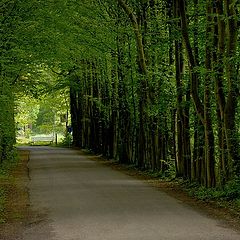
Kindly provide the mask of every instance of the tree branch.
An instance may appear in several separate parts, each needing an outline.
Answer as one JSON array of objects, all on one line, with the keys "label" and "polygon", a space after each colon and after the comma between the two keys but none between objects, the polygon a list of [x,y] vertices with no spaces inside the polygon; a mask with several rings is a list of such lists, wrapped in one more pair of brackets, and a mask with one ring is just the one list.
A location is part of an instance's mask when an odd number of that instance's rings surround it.
[{"label": "tree branch", "polygon": [[192,97],[195,107],[197,113],[201,121],[204,123],[204,108],[198,94],[198,76],[196,72],[196,69],[197,65],[191,45],[188,32],[188,26],[186,14],[185,0],[176,0],[179,1],[179,6],[181,21],[182,26],[181,29],[184,42],[186,49],[189,62],[189,66],[191,73],[191,93]]},{"label": "tree branch", "polygon": [[123,9],[128,16],[131,22],[133,29],[135,35],[138,52],[139,58],[140,63],[141,73],[145,75],[147,74],[147,68],[146,61],[143,44],[142,35],[140,31],[137,19],[135,15],[128,5],[126,3],[124,0],[117,0],[119,4]]}]

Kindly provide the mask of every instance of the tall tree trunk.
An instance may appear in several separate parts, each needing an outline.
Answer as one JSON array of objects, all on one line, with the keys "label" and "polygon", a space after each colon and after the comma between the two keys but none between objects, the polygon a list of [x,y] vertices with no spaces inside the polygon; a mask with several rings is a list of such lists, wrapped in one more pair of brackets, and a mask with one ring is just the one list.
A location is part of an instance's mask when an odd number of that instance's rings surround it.
[{"label": "tall tree trunk", "polygon": [[181,23],[181,28],[183,39],[185,46],[189,62],[189,66],[191,74],[190,84],[191,94],[195,108],[196,112],[201,120],[204,124],[204,107],[199,97],[198,90],[198,80],[199,82],[198,76],[196,70],[197,64],[192,47],[190,42],[188,30],[188,26],[186,14],[186,7],[185,0],[176,0],[178,3],[180,13]]},{"label": "tall tree trunk", "polygon": [[147,72],[147,67],[145,54],[144,49],[143,40],[141,32],[141,29],[139,25],[136,17],[134,13],[126,3],[124,0],[117,0],[119,4],[128,16],[130,21],[132,25],[135,36],[137,51],[138,55],[139,69],[140,78],[139,95],[139,137],[138,136],[139,144],[138,166],[144,169],[145,165],[147,150],[147,145],[148,139],[147,141],[148,131],[148,119],[147,108],[149,101],[148,91]]},{"label": "tall tree trunk", "polygon": [[233,163],[237,169],[237,172],[240,173],[240,163],[239,144],[239,140],[237,136],[235,119],[236,115],[236,111],[239,100],[239,88],[237,80],[236,58],[237,40],[239,29],[236,10],[237,6],[236,5],[236,1],[232,0],[224,0],[227,20],[226,32],[227,44],[226,53],[227,57],[226,68],[226,75],[228,82],[228,94],[226,99],[226,103],[224,111],[224,123],[226,138],[228,161],[229,168],[231,172],[230,175],[233,175]]},{"label": "tall tree trunk", "polygon": [[79,100],[80,96],[79,90],[77,90],[76,83],[78,84],[78,82],[75,75],[74,77],[73,75],[73,83],[71,87],[70,85],[70,104],[71,120],[73,132],[73,146],[76,147],[82,147],[82,131],[81,118],[82,116],[81,105],[78,104],[81,103],[80,98]]},{"label": "tall tree trunk", "polygon": [[[214,169],[215,165],[214,154],[214,138],[211,120],[210,111],[210,98],[209,100],[210,92],[210,83],[209,74],[206,75],[205,83],[204,106],[202,103],[199,96],[198,91],[198,75],[196,71],[197,65],[196,59],[191,45],[188,30],[188,26],[186,14],[186,7],[185,0],[179,0],[179,5],[181,21],[182,33],[189,61],[189,66],[191,73],[191,94],[196,111],[198,115],[204,126],[205,138],[205,144],[204,142],[205,150],[204,168],[205,176],[204,175],[205,182],[205,186],[210,187],[215,186],[215,173]],[[211,69],[211,59],[207,55],[209,52],[208,47],[208,43],[207,41],[206,54],[206,59],[205,63],[207,70]],[[209,15],[207,14],[207,25],[209,21]],[[208,25],[207,27],[207,34],[213,34],[208,32]],[[207,6],[207,13],[209,12],[208,4]]]},{"label": "tall tree trunk", "polygon": [[[191,179],[191,156],[190,143],[190,139],[189,112],[190,90],[191,89],[187,89],[185,98],[183,78],[184,74],[184,68],[183,47],[181,42],[179,38],[179,40],[175,40],[175,68],[176,72],[175,74],[176,78],[177,94],[177,167],[177,177],[183,177],[187,179]],[[174,1],[174,16],[176,19],[179,18],[179,5],[178,1]],[[180,22],[174,26],[177,29],[181,27],[181,26]]]},{"label": "tall tree trunk", "polygon": [[206,7],[206,16],[207,20],[206,33],[205,66],[206,70],[204,93],[204,117],[205,125],[204,123],[205,131],[205,150],[206,172],[206,180],[207,178],[206,187],[215,187],[215,166],[214,143],[214,137],[211,119],[211,98],[212,72],[212,60],[213,38],[214,34],[213,23],[213,17],[212,19],[213,11],[213,6],[211,0],[207,0]]},{"label": "tall tree trunk", "polygon": [[226,152],[227,151],[226,144],[226,139],[224,129],[224,110],[226,102],[225,103],[224,85],[223,87],[224,77],[224,63],[225,41],[225,26],[223,8],[223,1],[215,0],[214,16],[215,14],[214,21],[215,24],[214,29],[214,42],[213,47],[214,45],[213,58],[213,69],[215,73],[215,91],[217,107],[216,109],[218,126],[218,137],[219,159],[219,170],[220,180],[221,186],[225,184],[229,177],[229,169],[227,161]]}]

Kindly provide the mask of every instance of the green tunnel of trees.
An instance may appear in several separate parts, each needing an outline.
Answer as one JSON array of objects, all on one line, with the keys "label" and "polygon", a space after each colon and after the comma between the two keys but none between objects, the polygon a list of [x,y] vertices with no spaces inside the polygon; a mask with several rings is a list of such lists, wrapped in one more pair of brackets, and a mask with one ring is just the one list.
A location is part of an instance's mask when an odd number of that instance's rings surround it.
[{"label": "green tunnel of trees", "polygon": [[233,0],[80,0],[28,0],[24,1],[12,0],[2,0],[0,4],[0,79],[0,156],[2,162],[14,144],[14,101],[20,92],[36,95],[44,89],[44,83],[34,78],[36,70],[41,66],[49,69],[58,76],[54,89],[68,89],[73,133],[73,146],[90,149],[109,158],[113,158],[122,163],[135,165],[142,169],[149,169],[167,174],[174,169],[176,176],[195,182],[207,187],[222,185],[240,175],[240,148],[239,144],[240,126],[240,78],[239,71],[240,65],[239,40],[240,2]]}]

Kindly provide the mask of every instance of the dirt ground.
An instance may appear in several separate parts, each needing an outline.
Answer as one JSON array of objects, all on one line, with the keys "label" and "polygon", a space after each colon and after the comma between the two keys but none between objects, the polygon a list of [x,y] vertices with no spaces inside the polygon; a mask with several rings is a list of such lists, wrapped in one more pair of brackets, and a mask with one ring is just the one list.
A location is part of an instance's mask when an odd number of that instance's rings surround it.
[{"label": "dirt ground", "polygon": [[[29,152],[21,150],[19,153],[21,160],[16,168],[12,171],[13,179],[10,183],[2,183],[7,190],[7,203],[4,214],[6,219],[5,223],[0,224],[0,240],[20,240],[23,232],[28,226],[35,223],[35,219],[40,217],[35,213],[31,211],[30,207],[27,184],[29,180],[27,163],[29,159]],[[128,175],[133,176],[139,179],[146,181],[154,187],[157,187],[171,196],[176,198],[185,204],[195,208],[197,210],[206,213],[210,216],[219,220],[236,230],[240,231],[240,214],[229,207],[222,207],[215,202],[204,202],[189,196],[183,188],[174,182],[165,182],[149,176],[144,175],[139,171],[117,163],[113,161],[108,161],[99,156],[100,157],[93,156],[91,160],[97,161],[114,169],[123,172]]]},{"label": "dirt ground", "polygon": [[29,223],[31,221],[29,203],[29,199],[27,186],[28,178],[28,170],[27,165],[29,158],[29,153],[26,151],[18,151],[21,159],[16,167],[12,170],[11,175],[11,181],[9,182],[1,183],[6,190],[7,194],[6,204],[5,206],[4,213],[5,223],[0,224],[0,239],[8,240],[12,240],[21,239],[21,235],[22,231]]}]

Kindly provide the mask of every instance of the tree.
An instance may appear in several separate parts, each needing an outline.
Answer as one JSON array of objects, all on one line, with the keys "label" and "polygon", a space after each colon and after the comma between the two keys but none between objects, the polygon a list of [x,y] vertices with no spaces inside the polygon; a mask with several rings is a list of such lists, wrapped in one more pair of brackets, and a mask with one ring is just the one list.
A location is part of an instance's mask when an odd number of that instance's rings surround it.
[{"label": "tree", "polygon": [[[0,89],[8,94],[7,100],[10,105],[3,108],[11,114],[13,107],[12,91],[21,92],[40,98],[45,92],[57,95],[58,91],[68,95],[68,102],[70,107],[74,146],[91,149],[109,158],[114,158],[123,163],[135,164],[140,168],[145,168],[160,172],[164,175],[168,174],[175,163],[176,176],[209,187],[225,183],[239,174],[239,127],[236,120],[240,117],[238,73],[239,69],[239,34],[238,15],[239,7],[236,1],[170,0],[144,0],[138,1],[128,0],[104,1],[100,0],[70,1],[39,1],[29,0],[22,3],[15,1],[3,1],[4,16],[1,23],[5,32],[1,37],[1,75],[4,80]],[[21,10],[26,8],[31,14]]]}]

